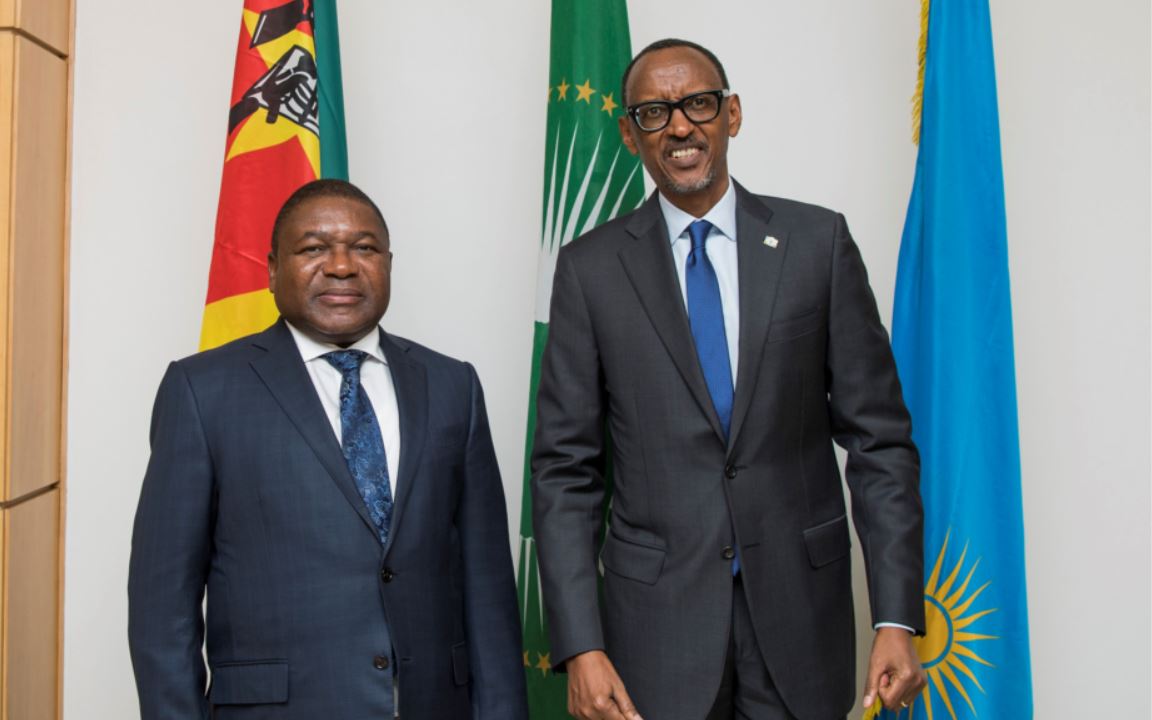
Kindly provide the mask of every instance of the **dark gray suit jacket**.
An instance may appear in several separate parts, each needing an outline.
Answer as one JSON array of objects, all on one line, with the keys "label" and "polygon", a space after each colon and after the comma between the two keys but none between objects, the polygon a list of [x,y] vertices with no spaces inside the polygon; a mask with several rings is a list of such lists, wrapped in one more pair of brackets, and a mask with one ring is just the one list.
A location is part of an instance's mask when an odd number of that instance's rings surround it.
[{"label": "dark gray suit jacket", "polygon": [[[739,363],[729,441],[725,441],[698,362],[661,211],[654,195],[640,210],[599,227],[560,251],[555,275],[549,335],[541,372],[533,462],[534,525],[555,661],[590,649],[605,648],[644,718],[703,719],[716,696],[728,643],[732,602],[731,549],[739,547],[748,599],[765,662],[791,712],[803,719],[843,717],[853,704],[855,664],[848,521],[833,440],[848,450],[847,480],[866,562],[873,618],[922,629],[922,512],[918,488],[919,462],[892,357],[860,256],[841,215],[814,206],[753,195],[736,185],[740,312]],[[601,548],[597,543],[606,461],[614,478],[609,532]],[[602,605],[597,602],[597,561],[604,565]]]},{"label": "dark gray suit jacket", "polygon": [[[129,580],[129,640],[144,720],[198,719],[355,720],[390,717],[393,669],[399,669],[401,714],[407,720],[526,718],[520,635],[504,501],[480,386],[472,367],[402,339],[382,334],[382,345],[397,392],[402,447],[390,544],[382,548],[289,330],[281,321],[266,331],[171,364],[159,390],[152,421],[152,452],[136,516]],[[212,686],[208,694],[201,648],[205,639]],[[200,607],[207,588],[206,614]]]}]

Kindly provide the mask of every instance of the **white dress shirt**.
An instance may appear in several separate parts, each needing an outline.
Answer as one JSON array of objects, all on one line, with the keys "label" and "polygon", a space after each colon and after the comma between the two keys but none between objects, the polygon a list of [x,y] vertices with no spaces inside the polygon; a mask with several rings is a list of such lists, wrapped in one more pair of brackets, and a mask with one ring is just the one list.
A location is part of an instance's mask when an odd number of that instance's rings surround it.
[{"label": "white dress shirt", "polygon": [[393,501],[396,497],[396,483],[400,453],[399,414],[394,385],[385,356],[380,347],[380,329],[369,333],[348,348],[341,348],[333,344],[317,342],[287,322],[290,330],[338,442],[342,439],[340,412],[340,388],[343,375],[322,356],[327,353],[347,349],[361,350],[367,354],[361,367],[360,381],[367,394],[380,426],[386,455],[389,479]]},{"label": "white dress shirt", "polygon": [[736,381],[738,367],[739,323],[740,319],[736,230],[736,201],[733,181],[729,180],[728,189],[719,201],[701,218],[697,218],[673,205],[662,193],[657,195],[668,231],[677,275],[683,300],[687,309],[687,294],[685,278],[687,259],[691,251],[691,240],[687,228],[698,219],[708,220],[713,226],[706,241],[706,253],[713,266],[718,280],[733,386]]}]

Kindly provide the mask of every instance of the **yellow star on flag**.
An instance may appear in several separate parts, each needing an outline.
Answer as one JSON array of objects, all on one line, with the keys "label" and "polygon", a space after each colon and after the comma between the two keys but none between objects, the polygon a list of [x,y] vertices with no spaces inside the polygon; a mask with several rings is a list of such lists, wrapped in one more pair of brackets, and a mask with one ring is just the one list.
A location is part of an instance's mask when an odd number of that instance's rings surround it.
[{"label": "yellow star on flag", "polygon": [[577,85],[576,88],[578,92],[578,96],[577,101],[582,100],[590,104],[592,95],[595,91],[590,85],[590,80],[586,80],[583,85]]},{"label": "yellow star on flag", "polygon": [[550,658],[550,653],[538,653],[539,660],[536,666],[541,671],[543,675],[547,675],[551,667]]},{"label": "yellow star on flag", "polygon": [[603,105],[602,110],[610,115],[613,115],[614,110],[620,106],[614,102],[612,92],[606,95],[602,95]]},{"label": "yellow star on flag", "polygon": [[243,154],[271,147],[297,139],[313,167],[315,176],[320,177],[320,155],[319,151],[320,139],[316,134],[282,116],[272,123],[267,122],[268,114],[266,109],[260,108],[242,123],[226,152],[226,161]]},{"label": "yellow star on flag", "polygon": [[566,94],[570,86],[566,83],[566,79],[562,79],[561,83],[557,86],[558,100],[566,100]]},{"label": "yellow star on flag", "polygon": [[[315,59],[316,55],[314,37],[295,29],[290,32],[276,39],[263,43],[256,47],[267,67],[271,68],[278,60],[295,46],[299,46]],[[261,15],[253,11],[243,10],[243,20],[250,36],[254,36]]]}]

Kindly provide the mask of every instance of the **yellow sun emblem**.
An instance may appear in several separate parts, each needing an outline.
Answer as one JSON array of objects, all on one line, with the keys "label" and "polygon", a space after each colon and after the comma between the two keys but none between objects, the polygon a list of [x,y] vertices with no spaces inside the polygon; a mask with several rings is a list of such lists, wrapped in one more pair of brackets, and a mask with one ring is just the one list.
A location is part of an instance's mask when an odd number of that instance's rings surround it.
[{"label": "yellow sun emblem", "polygon": [[908,709],[908,717],[914,717],[915,706],[922,702],[927,720],[934,720],[933,693],[937,696],[953,720],[957,718],[953,702],[953,693],[963,698],[975,717],[976,713],[964,679],[982,693],[983,689],[972,667],[995,667],[979,656],[968,644],[978,641],[998,639],[994,636],[970,632],[969,628],[987,615],[996,612],[996,608],[972,611],[972,606],[990,582],[968,591],[981,560],[974,560],[958,588],[956,583],[964,569],[968,549],[966,545],[947,578],[940,582],[949,540],[950,531],[945,539],[925,588],[926,634],[915,641],[919,658],[929,678],[929,683]]}]

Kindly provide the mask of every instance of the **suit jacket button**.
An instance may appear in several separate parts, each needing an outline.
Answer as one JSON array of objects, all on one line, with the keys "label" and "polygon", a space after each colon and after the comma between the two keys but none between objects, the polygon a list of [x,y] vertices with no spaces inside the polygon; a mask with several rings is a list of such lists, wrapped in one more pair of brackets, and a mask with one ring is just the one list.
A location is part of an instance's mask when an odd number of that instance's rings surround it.
[{"label": "suit jacket button", "polygon": [[730,546],[725,546],[722,551],[722,556],[724,560],[730,560],[734,559],[736,554],[734,549]]},{"label": "suit jacket button", "polygon": [[724,470],[725,476],[729,479],[733,479],[737,477],[737,468],[733,465],[727,465]]},{"label": "suit jacket button", "polygon": [[374,667],[379,670],[384,670],[388,668],[390,663],[388,658],[383,656],[376,656],[373,661]]},{"label": "suit jacket button", "polygon": [[394,576],[393,569],[386,567],[381,570],[380,577],[384,583],[389,583],[393,580]]}]

